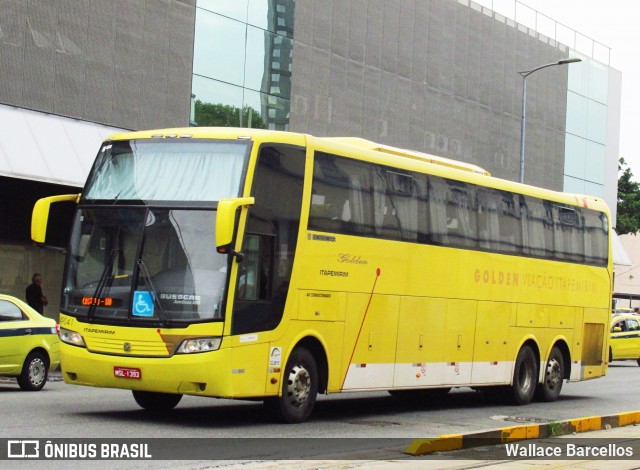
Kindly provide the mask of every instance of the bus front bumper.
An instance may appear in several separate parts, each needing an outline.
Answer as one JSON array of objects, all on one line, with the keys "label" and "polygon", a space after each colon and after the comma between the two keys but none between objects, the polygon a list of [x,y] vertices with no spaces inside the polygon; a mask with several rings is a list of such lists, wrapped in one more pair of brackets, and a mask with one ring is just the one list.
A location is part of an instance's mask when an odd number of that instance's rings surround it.
[{"label": "bus front bumper", "polygon": [[227,370],[229,362],[229,349],[193,354],[181,354],[170,357],[145,357],[119,356],[93,353],[84,348],[64,344],[60,347],[62,374],[64,381],[69,384],[165,393],[174,393],[220,397],[232,397],[230,374]]}]

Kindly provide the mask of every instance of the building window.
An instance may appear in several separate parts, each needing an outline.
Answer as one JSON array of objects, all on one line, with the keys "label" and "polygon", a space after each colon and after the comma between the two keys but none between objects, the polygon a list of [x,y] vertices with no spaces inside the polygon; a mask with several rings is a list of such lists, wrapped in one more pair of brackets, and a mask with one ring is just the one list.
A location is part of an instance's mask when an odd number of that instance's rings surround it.
[{"label": "building window", "polygon": [[192,89],[194,112],[192,125],[205,126],[230,126],[263,128],[287,130],[289,121],[293,36],[294,0],[262,0],[222,1],[200,0],[197,2]]}]

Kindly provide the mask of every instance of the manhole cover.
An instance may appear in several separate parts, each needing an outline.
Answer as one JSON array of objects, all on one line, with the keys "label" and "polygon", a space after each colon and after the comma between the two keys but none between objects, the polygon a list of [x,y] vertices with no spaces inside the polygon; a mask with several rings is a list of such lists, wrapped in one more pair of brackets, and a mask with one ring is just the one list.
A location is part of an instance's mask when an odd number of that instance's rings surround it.
[{"label": "manhole cover", "polygon": [[491,419],[494,420],[506,421],[520,423],[547,423],[551,420],[544,418],[533,417],[527,416],[510,416],[499,415],[495,416],[492,416]]}]

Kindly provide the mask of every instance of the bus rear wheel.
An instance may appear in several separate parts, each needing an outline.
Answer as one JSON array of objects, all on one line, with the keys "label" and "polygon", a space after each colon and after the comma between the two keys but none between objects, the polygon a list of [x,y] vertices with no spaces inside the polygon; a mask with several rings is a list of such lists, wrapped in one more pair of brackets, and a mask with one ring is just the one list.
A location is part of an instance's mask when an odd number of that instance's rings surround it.
[{"label": "bus rear wheel", "polygon": [[293,424],[305,421],[313,410],[316,400],[318,388],[318,375],[316,362],[314,357],[306,348],[295,348],[291,354],[284,373],[281,393],[281,397],[269,397],[264,400],[265,407],[280,422]]},{"label": "bus rear wheel", "polygon": [[179,394],[173,394],[153,392],[137,391],[132,391],[135,400],[138,404],[140,406],[146,410],[156,412],[171,411],[180,401],[183,395]]},{"label": "bus rear wheel", "polygon": [[526,405],[532,401],[537,385],[538,370],[536,356],[533,350],[530,346],[525,345],[521,348],[516,359],[512,386],[508,390],[506,398],[510,403],[518,405]]},{"label": "bus rear wheel", "polygon": [[564,358],[559,348],[554,346],[551,352],[545,367],[545,375],[542,383],[537,386],[536,393],[536,399],[547,402],[557,401],[563,385],[564,377]]}]

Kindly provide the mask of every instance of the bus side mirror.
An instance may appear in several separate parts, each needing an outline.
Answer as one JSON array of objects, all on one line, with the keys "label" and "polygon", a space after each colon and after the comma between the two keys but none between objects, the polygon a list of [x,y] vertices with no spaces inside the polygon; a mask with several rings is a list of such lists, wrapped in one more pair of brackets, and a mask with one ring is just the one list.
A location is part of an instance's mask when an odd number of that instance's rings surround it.
[{"label": "bus side mirror", "polygon": [[80,194],[70,194],[66,195],[60,195],[43,198],[37,201],[32,212],[31,237],[34,242],[38,244],[45,244],[47,229],[49,218],[50,209],[53,204],[63,202],[76,202],[76,205],[80,198]]},{"label": "bus side mirror", "polygon": [[216,238],[216,248],[218,253],[233,254],[241,261],[243,256],[234,250],[232,244],[234,239],[236,212],[239,207],[254,205],[255,199],[252,197],[247,197],[245,198],[232,198],[219,200],[217,208],[215,234]]}]

